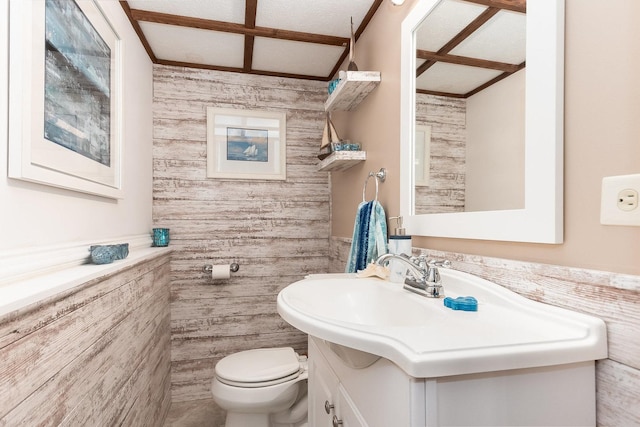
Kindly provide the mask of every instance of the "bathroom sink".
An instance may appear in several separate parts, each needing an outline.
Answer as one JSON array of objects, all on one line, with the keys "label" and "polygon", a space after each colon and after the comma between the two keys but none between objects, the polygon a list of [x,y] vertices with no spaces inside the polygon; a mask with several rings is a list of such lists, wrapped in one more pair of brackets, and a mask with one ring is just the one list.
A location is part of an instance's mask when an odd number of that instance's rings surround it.
[{"label": "bathroom sink", "polygon": [[291,325],[308,334],[330,342],[390,359],[412,377],[423,378],[546,366],[596,360],[607,357],[606,328],[601,319],[529,300],[494,283],[469,274],[449,269],[440,270],[446,297],[473,296],[478,300],[478,311],[474,312],[452,310],[444,306],[443,299],[427,298],[402,289],[402,285],[375,278],[358,278],[355,274],[315,275],[289,285],[279,293],[277,303],[279,315]]},{"label": "bathroom sink", "polygon": [[348,278],[337,278],[329,280],[310,280],[304,281],[304,285],[298,285],[287,290],[283,297],[291,304],[308,315],[332,324],[356,328],[362,325],[385,327],[408,326],[417,325],[421,322],[427,321],[427,313],[420,302],[410,298],[406,298],[403,292],[397,292],[398,285],[387,282]]}]

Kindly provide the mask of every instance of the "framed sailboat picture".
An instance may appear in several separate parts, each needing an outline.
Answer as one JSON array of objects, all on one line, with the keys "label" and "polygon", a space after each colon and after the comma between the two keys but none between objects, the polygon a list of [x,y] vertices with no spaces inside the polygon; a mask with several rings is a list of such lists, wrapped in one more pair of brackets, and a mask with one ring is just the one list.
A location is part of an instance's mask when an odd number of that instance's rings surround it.
[{"label": "framed sailboat picture", "polygon": [[279,180],[286,180],[286,113],[280,112],[264,111],[207,107],[207,178],[242,179]]}]

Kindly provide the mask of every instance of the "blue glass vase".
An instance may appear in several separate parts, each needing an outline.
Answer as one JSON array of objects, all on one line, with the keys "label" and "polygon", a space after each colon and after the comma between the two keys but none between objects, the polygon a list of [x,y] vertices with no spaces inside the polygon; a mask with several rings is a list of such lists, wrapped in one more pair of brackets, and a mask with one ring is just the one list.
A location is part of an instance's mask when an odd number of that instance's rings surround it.
[{"label": "blue glass vase", "polygon": [[164,247],[169,245],[170,239],[169,228],[153,228],[153,247]]}]

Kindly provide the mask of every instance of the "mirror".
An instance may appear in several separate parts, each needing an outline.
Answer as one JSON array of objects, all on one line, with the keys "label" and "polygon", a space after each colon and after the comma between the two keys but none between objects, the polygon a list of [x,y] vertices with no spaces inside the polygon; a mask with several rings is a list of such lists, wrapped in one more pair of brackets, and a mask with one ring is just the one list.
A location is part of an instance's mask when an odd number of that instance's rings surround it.
[{"label": "mirror", "polygon": [[423,184],[422,169],[416,169],[414,187],[414,214],[481,211],[524,208],[524,128],[526,21],[525,6],[511,3],[501,8],[498,2],[494,8],[467,1],[445,0],[438,3],[415,30],[416,62],[416,132],[415,155],[416,167],[421,166],[421,126],[432,127],[433,142],[432,171],[433,178],[429,184]]},{"label": "mirror", "polygon": [[[401,112],[401,211],[409,234],[427,236],[546,243],[562,243],[562,176],[564,0],[529,2],[526,11],[526,31],[519,30],[524,24],[524,15],[512,12],[506,28],[517,32],[502,36],[508,43],[499,50],[507,60],[476,52],[478,44],[458,39],[455,49],[441,50],[441,46],[458,33],[468,37],[468,23],[484,19],[487,25],[496,28],[497,13],[482,0],[419,0],[402,23]],[[493,147],[479,146],[477,140],[502,141]],[[480,62],[471,67],[459,67],[470,58]],[[491,164],[488,172],[481,172],[476,165]],[[526,36],[526,69],[521,55]],[[441,189],[443,177],[451,181],[449,188]],[[484,182],[497,181],[497,188],[487,187]],[[433,156],[426,160],[424,147],[428,147]],[[484,81],[496,79],[498,83],[483,86]],[[490,61],[493,70],[479,69]],[[502,68],[508,62],[516,65],[512,69]],[[432,138],[425,145],[425,132]],[[474,187],[483,188],[478,194],[472,191]],[[498,106],[502,110],[490,109],[486,105]],[[423,193],[428,193],[430,200],[424,201]],[[443,154],[444,149],[458,154]],[[453,165],[456,155],[462,160]],[[467,73],[475,67],[479,72]],[[444,113],[437,108],[449,108]],[[473,160],[480,153],[480,161]]]}]

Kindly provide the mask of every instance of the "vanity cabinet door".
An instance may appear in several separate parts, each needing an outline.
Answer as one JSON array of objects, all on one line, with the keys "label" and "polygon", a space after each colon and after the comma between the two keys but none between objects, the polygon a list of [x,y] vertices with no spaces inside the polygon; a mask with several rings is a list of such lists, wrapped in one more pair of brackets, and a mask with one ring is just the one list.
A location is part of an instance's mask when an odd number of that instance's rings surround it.
[{"label": "vanity cabinet door", "polygon": [[368,427],[368,424],[364,420],[344,388],[341,384],[338,387],[338,399],[336,407],[336,418],[335,423],[332,419],[332,427]]},{"label": "vanity cabinet door", "polygon": [[331,367],[329,363],[318,349],[313,341],[309,342],[309,350],[309,426],[318,427],[369,427],[360,414],[348,393]]},{"label": "vanity cabinet door", "polygon": [[336,413],[337,392],[338,386],[338,379],[329,368],[325,365],[323,360],[310,354],[309,361],[309,425],[317,427],[332,426],[333,417]]}]

